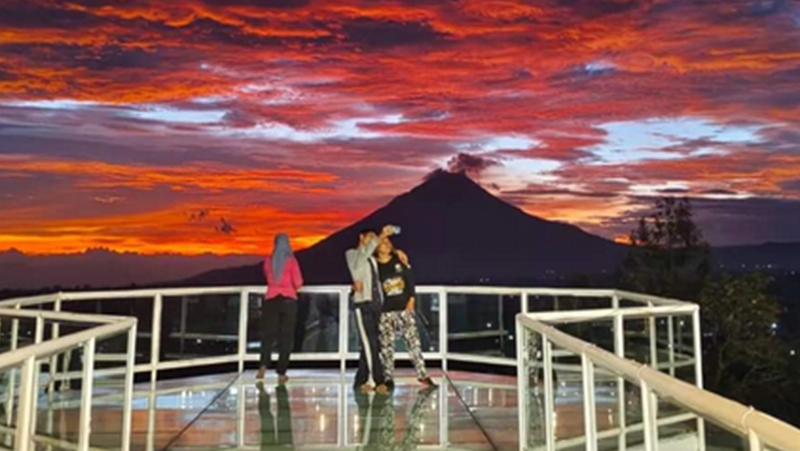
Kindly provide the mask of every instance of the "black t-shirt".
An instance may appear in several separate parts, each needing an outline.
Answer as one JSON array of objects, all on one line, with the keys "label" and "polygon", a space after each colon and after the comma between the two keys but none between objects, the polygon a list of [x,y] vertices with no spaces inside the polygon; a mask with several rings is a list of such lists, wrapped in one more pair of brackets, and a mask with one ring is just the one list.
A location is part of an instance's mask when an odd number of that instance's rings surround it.
[{"label": "black t-shirt", "polygon": [[410,298],[415,296],[415,285],[412,270],[403,264],[395,254],[387,263],[377,262],[381,288],[384,295],[383,312],[404,310]]}]

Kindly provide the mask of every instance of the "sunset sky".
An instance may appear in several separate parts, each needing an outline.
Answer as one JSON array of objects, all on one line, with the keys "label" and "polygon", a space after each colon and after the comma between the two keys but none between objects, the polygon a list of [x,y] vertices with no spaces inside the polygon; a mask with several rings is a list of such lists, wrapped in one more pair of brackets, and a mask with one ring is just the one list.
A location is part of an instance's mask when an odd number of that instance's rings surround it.
[{"label": "sunset sky", "polygon": [[697,217],[713,245],[800,240],[800,1],[453,0],[357,1],[277,0],[1,0],[0,5],[0,250],[16,248],[27,253],[67,253],[97,247],[146,253],[262,253],[276,231],[288,231],[302,247],[359,218],[419,183],[433,169],[464,170],[495,194],[535,215],[572,223],[611,239],[626,233],[656,195],[687,195],[693,199]]}]

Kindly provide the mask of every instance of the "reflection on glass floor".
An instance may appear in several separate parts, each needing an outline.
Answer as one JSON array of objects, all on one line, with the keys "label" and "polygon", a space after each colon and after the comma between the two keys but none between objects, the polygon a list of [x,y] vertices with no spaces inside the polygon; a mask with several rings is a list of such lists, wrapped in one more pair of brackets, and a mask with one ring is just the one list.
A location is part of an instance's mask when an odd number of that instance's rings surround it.
[{"label": "reflection on glass floor", "polygon": [[[161,381],[153,391],[149,383],[137,384],[133,404],[131,449],[135,451],[244,449],[251,450],[287,449],[444,450],[519,450],[516,377],[454,371],[432,374],[441,387],[427,391],[417,384],[410,370],[400,370],[396,388],[391,396],[353,392],[351,372],[343,375],[337,370],[295,370],[287,386],[278,387],[274,376],[261,383],[255,380],[253,371],[241,376],[232,373]],[[626,425],[621,437],[616,382],[596,384],[597,420],[601,449],[644,449],[637,387],[625,383]],[[75,450],[78,439],[79,391],[74,385],[71,390],[40,396],[35,441],[39,451]],[[93,394],[93,409],[90,444],[93,451],[120,450],[122,421],[122,397],[120,380],[97,378]],[[565,376],[557,385],[554,425],[557,449],[577,450],[585,448],[583,398],[579,380]],[[659,443],[662,450],[699,449],[695,416],[662,402],[659,409]],[[530,392],[529,449],[544,449],[543,397],[539,386]],[[0,448],[12,448],[5,411],[0,408]],[[739,447],[725,444],[717,449],[735,449]]]},{"label": "reflection on glass floor", "polygon": [[[415,380],[412,372],[400,371],[395,390],[390,396],[353,392],[351,373],[344,374],[334,370],[298,370],[291,373],[292,379],[285,387],[277,386],[274,376],[259,384],[250,371],[240,378],[236,373],[158,382],[156,391],[150,390],[151,383],[137,384],[133,408],[131,449],[145,451],[175,450],[258,449],[398,449],[493,450],[496,437],[513,436],[513,443],[506,443],[505,449],[516,449],[516,400],[514,378],[454,372],[450,373],[451,383],[439,371],[432,374],[440,384],[439,388],[424,390]],[[36,431],[37,450],[76,449],[79,412],[79,389],[41,396]],[[94,390],[91,441],[92,448],[119,449],[121,438],[121,392],[119,385],[98,383]],[[483,417],[490,425],[497,421],[498,416],[505,419],[496,436],[488,435],[481,423]]]}]

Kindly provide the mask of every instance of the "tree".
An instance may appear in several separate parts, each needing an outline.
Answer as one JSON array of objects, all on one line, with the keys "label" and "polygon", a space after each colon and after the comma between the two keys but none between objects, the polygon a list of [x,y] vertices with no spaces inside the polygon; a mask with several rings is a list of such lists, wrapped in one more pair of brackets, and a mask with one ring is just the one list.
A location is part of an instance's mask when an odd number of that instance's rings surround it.
[{"label": "tree", "polygon": [[654,213],[639,220],[638,228],[630,233],[631,249],[623,265],[622,281],[623,285],[635,291],[683,299],[697,299],[704,282],[710,271],[710,258],[709,245],[704,239],[701,231],[694,222],[691,205],[688,199],[664,198],[656,201]]},{"label": "tree", "polygon": [[789,353],[776,335],[776,327],[781,309],[777,299],[768,294],[770,279],[759,272],[734,277],[725,273],[717,280],[708,282],[701,293],[700,300],[705,336],[705,358],[704,362],[707,385],[736,399],[750,399],[753,391],[776,386],[783,382],[786,372],[784,367]]},{"label": "tree", "polygon": [[656,202],[654,212],[640,219],[637,229],[630,233],[631,248],[622,269],[621,281],[627,288],[646,293],[697,301],[701,308],[703,338],[705,385],[709,389],[794,423],[800,421],[800,389],[797,374],[799,369],[790,362],[788,346],[776,335],[775,326],[779,322],[780,308],[777,298],[770,295],[770,279],[761,274],[755,273],[733,276],[725,273],[712,278],[710,267],[710,249],[699,228],[694,222],[690,202],[686,199],[665,198]]}]

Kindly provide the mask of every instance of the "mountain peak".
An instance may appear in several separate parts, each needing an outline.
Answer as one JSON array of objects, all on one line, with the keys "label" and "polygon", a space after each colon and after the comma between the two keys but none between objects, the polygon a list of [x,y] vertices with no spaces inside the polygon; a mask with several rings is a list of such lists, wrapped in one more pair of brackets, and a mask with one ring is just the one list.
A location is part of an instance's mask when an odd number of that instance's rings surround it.
[{"label": "mountain peak", "polygon": [[442,169],[438,169],[426,176],[423,183],[415,187],[405,194],[395,199],[398,200],[410,197],[418,199],[423,197],[426,201],[453,202],[487,202],[496,202],[501,201],[495,197],[477,182],[472,179],[463,171],[455,172],[450,172]]}]

